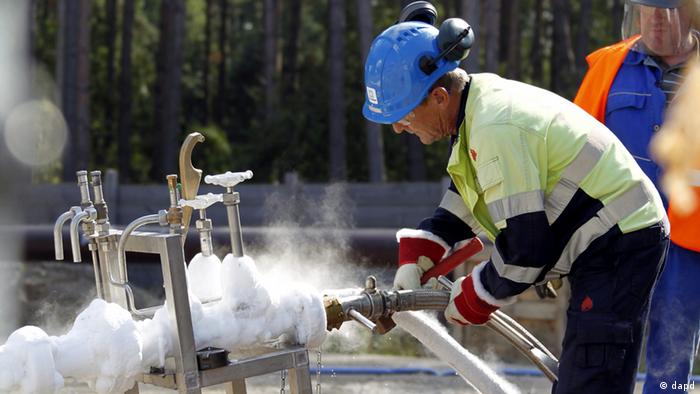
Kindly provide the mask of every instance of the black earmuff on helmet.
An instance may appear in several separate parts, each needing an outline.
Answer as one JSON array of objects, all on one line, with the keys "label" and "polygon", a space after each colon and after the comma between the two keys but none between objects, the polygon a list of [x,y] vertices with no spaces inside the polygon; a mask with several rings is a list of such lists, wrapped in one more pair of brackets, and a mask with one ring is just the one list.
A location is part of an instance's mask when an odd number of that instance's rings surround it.
[{"label": "black earmuff on helmet", "polygon": [[427,1],[414,1],[407,5],[402,9],[397,23],[409,21],[417,21],[427,23],[434,26],[438,16],[436,8],[432,4]]},{"label": "black earmuff on helmet", "polygon": [[[474,40],[474,35],[473,31],[468,23],[462,19],[458,18],[449,18],[440,25],[437,40],[437,44],[440,52],[436,57],[428,56],[421,57],[419,66],[424,73],[430,74],[438,68],[437,64],[439,60],[443,58],[449,61],[458,61],[467,57]],[[417,21],[427,23],[434,26],[437,18],[437,10],[432,4],[426,1],[416,1],[409,4],[402,9],[399,19],[397,23],[409,21]]]}]

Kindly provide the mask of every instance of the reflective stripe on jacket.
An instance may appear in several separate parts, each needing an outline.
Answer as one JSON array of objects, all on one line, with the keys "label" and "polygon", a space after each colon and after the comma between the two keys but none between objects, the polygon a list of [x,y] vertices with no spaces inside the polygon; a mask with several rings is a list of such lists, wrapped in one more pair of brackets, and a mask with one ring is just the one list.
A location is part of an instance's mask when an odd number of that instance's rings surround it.
[{"label": "reflective stripe on jacket", "polygon": [[489,278],[487,269],[486,287],[497,299],[510,296],[545,278],[567,274],[573,263],[595,239],[615,228],[626,233],[651,226],[664,220],[663,207],[658,193],[627,151],[609,130],[572,103],[550,92],[491,74],[473,74],[465,111],[465,116],[449,160],[448,171],[461,198],[447,197],[456,205],[463,204],[462,208],[448,208],[452,212],[459,212],[465,222],[475,222],[495,244],[490,264],[500,279]]}]

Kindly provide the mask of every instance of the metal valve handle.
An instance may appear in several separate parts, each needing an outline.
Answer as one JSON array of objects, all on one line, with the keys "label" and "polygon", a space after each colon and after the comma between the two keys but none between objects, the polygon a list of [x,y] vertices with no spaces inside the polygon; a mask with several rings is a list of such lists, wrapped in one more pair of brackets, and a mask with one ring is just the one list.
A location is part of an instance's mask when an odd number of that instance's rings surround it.
[{"label": "metal valve handle", "polygon": [[223,200],[222,194],[207,193],[206,195],[199,195],[195,197],[195,199],[188,200],[184,199],[179,199],[179,205],[184,206],[190,207],[197,210],[205,209],[214,204]]},{"label": "metal valve handle", "polygon": [[205,176],[205,183],[215,185],[231,188],[242,182],[253,177],[253,172],[249,170],[242,172],[233,172],[227,171],[226,173],[214,175],[209,175]]}]

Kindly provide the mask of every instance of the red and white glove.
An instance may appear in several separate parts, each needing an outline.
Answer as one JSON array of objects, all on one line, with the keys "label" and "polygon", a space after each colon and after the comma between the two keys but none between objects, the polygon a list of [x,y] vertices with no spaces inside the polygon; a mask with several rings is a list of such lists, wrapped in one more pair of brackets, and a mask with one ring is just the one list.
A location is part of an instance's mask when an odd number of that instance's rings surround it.
[{"label": "red and white glove", "polygon": [[516,298],[512,297],[505,299],[497,299],[487,292],[483,286],[480,279],[480,274],[484,266],[488,262],[482,262],[473,269],[472,273],[455,281],[451,291],[450,301],[444,312],[446,320],[454,324],[467,325],[471,324],[478,325],[486,323],[490,317],[489,315],[501,307],[515,302]]},{"label": "red and white glove", "polygon": [[421,287],[421,278],[424,273],[445,257],[449,249],[448,244],[439,237],[427,231],[411,229],[402,229],[397,232],[397,240],[399,243],[399,256],[398,263],[399,267],[394,278],[394,289],[416,289]]}]

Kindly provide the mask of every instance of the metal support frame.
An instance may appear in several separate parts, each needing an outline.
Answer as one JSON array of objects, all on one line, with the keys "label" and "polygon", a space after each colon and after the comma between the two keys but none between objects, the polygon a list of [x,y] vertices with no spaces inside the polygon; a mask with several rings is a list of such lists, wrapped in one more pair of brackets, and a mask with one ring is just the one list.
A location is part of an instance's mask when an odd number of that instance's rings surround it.
[{"label": "metal support frame", "polygon": [[[231,361],[223,367],[199,371],[189,299],[184,251],[184,238],[179,230],[181,226],[175,176],[168,176],[171,204],[171,208],[167,213],[145,216],[135,220],[122,231],[110,229],[106,204],[102,195],[100,172],[92,172],[94,191],[96,198],[94,207],[91,202],[86,171],[79,171],[77,175],[81,193],[81,206],[75,206],[60,216],[54,226],[54,238],[56,259],[61,261],[64,257],[61,231],[64,224],[71,219],[71,244],[74,262],[81,262],[79,238],[81,233],[87,239],[93,262],[97,295],[106,301],[116,303],[128,310],[137,318],[151,317],[159,307],[139,309],[134,305],[133,294],[129,285],[124,252],[159,254],[166,297],[165,305],[168,312],[174,340],[173,354],[175,370],[141,375],[128,394],[139,394],[138,382],[148,383],[188,394],[200,394],[203,387],[224,383],[227,393],[246,394],[246,378],[284,370],[288,371],[291,392],[297,394],[312,394],[308,355],[308,351],[302,347],[287,348],[241,360]],[[233,254],[239,257],[243,255],[238,206],[239,196],[228,187],[227,209],[232,242]],[[153,223],[170,226],[170,233],[135,231],[139,226]]]},{"label": "metal support frame", "polygon": [[95,244],[98,261],[92,265],[98,269],[95,271],[96,282],[99,278],[99,283],[95,283],[100,297],[106,301],[116,303],[127,310],[126,290],[122,287],[116,286],[110,282],[109,272],[118,272],[120,280],[126,280],[126,272],[122,272],[118,266],[117,252],[116,247],[121,231],[115,230],[110,230],[110,235],[98,237],[91,240],[91,247]]},{"label": "metal support frame", "polygon": [[[199,371],[199,378],[201,387],[205,387],[225,383],[227,392],[238,394],[245,393],[245,379],[248,378],[282,370],[289,370],[288,378],[290,382],[291,392],[301,394],[312,394],[309,366],[308,351],[304,348],[296,347],[276,351],[247,359],[232,361],[226,366],[208,370]],[[165,388],[178,389],[177,376],[173,371],[160,374],[144,374],[138,379],[142,382]],[[178,390],[182,393],[187,391]]]},{"label": "metal support frame", "polygon": [[185,268],[185,260],[182,244],[182,237],[178,234],[169,234],[133,232],[126,242],[126,251],[160,254],[160,258],[166,296],[166,303],[175,337],[174,346],[175,371],[151,374],[142,374],[138,380],[145,383],[176,390],[180,393],[194,394],[201,393],[201,388],[224,383],[228,393],[246,394],[245,378],[288,369],[291,393],[312,394],[312,389],[309,368],[308,352],[305,348],[297,347],[279,350],[247,359],[232,361],[225,367],[199,371],[197,361],[192,321],[188,295]]}]

